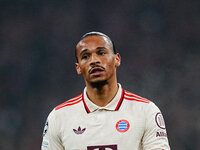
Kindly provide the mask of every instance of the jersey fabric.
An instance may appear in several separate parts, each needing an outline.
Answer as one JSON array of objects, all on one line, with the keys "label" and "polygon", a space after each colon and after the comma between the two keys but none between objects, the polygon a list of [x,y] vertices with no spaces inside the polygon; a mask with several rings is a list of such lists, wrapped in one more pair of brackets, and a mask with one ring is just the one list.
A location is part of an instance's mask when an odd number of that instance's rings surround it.
[{"label": "jersey fabric", "polygon": [[170,150],[164,120],[160,111],[154,103],[146,99],[125,90],[119,85],[118,92],[111,102],[106,107],[99,107],[89,100],[86,93],[87,89],[85,87],[83,94],[69,100],[55,107],[48,117],[45,126],[43,136],[43,140],[41,148],[43,150]]}]

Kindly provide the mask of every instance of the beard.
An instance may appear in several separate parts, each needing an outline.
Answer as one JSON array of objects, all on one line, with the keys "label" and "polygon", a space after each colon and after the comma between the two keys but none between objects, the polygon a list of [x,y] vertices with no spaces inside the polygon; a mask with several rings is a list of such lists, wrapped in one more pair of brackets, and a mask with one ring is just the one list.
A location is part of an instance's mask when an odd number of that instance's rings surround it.
[{"label": "beard", "polygon": [[108,84],[108,81],[106,80],[102,80],[104,81],[91,82],[90,83],[93,88],[101,89],[104,85]]}]

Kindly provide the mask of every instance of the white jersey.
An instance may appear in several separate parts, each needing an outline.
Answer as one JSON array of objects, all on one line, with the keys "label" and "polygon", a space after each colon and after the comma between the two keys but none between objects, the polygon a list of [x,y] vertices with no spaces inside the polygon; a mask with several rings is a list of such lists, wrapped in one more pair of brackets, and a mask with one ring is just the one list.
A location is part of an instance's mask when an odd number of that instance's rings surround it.
[{"label": "white jersey", "polygon": [[156,105],[153,102],[122,89],[119,84],[119,89],[113,100],[105,107],[100,107],[91,102],[88,98],[86,92],[87,89],[85,87],[83,94],[69,100],[57,106],[49,115],[44,129],[42,146],[42,150],[170,150],[164,120],[160,111]]}]

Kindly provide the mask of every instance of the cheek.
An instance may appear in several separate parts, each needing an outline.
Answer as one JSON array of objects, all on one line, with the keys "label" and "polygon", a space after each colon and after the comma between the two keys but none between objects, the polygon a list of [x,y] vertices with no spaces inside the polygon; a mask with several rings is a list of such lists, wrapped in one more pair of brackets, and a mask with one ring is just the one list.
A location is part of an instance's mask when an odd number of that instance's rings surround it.
[{"label": "cheek", "polygon": [[109,67],[109,70],[111,70],[115,68],[115,62],[112,56],[111,58],[106,61],[109,63],[105,64],[108,69]]},{"label": "cheek", "polygon": [[85,74],[86,73],[88,68],[86,64],[85,63],[81,63],[83,64],[80,64],[80,69],[82,74]]}]

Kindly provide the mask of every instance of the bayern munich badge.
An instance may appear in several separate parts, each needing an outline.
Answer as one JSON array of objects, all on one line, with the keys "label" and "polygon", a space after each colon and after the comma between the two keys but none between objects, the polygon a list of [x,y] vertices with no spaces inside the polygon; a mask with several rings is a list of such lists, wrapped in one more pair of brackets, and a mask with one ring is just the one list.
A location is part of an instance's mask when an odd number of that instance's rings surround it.
[{"label": "bayern munich badge", "polygon": [[126,120],[120,120],[116,123],[116,127],[117,131],[121,132],[125,132],[129,129],[130,125],[128,121]]}]

